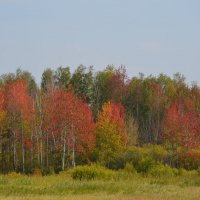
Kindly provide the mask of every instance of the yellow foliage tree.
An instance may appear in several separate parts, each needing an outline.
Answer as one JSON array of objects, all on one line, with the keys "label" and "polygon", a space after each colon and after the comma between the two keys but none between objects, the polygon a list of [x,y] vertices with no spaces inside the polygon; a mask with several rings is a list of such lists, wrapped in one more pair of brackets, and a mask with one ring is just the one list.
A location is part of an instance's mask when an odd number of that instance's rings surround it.
[{"label": "yellow foliage tree", "polygon": [[110,165],[109,164],[115,157],[115,155],[121,151],[126,148],[127,140],[127,135],[125,123],[124,119],[125,117],[125,111],[122,105],[120,104],[116,104],[113,102],[109,102],[105,104],[104,104],[102,108],[102,112],[100,112],[97,118],[96,137],[97,148],[99,155],[99,159],[101,163]]}]

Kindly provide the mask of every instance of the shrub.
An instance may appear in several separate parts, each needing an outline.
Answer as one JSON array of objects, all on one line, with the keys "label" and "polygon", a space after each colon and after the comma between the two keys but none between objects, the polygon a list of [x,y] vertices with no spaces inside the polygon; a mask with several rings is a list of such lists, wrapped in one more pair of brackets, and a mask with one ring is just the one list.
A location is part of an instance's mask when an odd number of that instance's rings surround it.
[{"label": "shrub", "polygon": [[119,180],[127,180],[135,178],[137,176],[137,172],[133,165],[131,164],[133,163],[126,163],[126,164],[123,170],[119,170],[117,173],[117,175],[116,179]]},{"label": "shrub", "polygon": [[55,169],[51,167],[47,168],[44,168],[40,171],[42,172],[42,176],[52,175],[58,172],[55,172]]},{"label": "shrub", "polygon": [[175,175],[178,176],[186,176],[190,174],[190,171],[188,171],[182,168],[178,169],[173,169]]},{"label": "shrub", "polygon": [[126,173],[131,174],[136,174],[137,172],[133,165],[130,163],[126,163],[126,164],[123,171]]},{"label": "shrub", "polygon": [[200,175],[200,167],[196,170],[198,175]]},{"label": "shrub", "polygon": [[186,170],[182,168],[180,168],[179,170],[178,168],[178,173],[180,176],[187,175],[187,170]]},{"label": "shrub", "polygon": [[151,159],[153,158],[144,157],[146,158],[142,158],[142,159],[138,164],[136,167],[137,172],[141,173],[146,174],[150,171],[150,169],[154,167],[156,164],[155,160]]},{"label": "shrub", "polygon": [[125,163],[129,161],[130,160],[126,159],[126,157],[127,151],[123,152],[120,152],[114,157],[112,161],[109,162],[109,169],[120,170],[118,169],[123,169],[125,167]]},{"label": "shrub", "polygon": [[194,176],[198,175],[198,170],[186,170],[182,168],[179,169],[173,168],[173,171],[176,176]]},{"label": "shrub", "polygon": [[134,167],[138,166],[144,156],[145,152],[144,154],[144,149],[140,147],[131,147],[133,148],[129,148],[124,156],[125,163],[128,162],[132,163]]},{"label": "shrub", "polygon": [[115,178],[116,173],[113,171],[97,165],[93,165],[89,166],[79,166],[69,171],[73,179],[78,180],[87,180],[102,179],[107,180]]},{"label": "shrub", "polygon": [[156,177],[169,176],[174,176],[174,172],[172,167],[171,169],[171,167],[160,164],[158,165],[156,165],[151,168],[148,173],[148,174]]},{"label": "shrub", "polygon": [[127,148],[127,149],[125,152],[121,152],[117,154],[116,155],[110,163],[109,166],[109,168],[117,170],[120,169],[124,169],[125,166],[127,162],[130,163],[132,163],[134,167],[140,171],[141,163],[148,160],[149,163],[150,159],[152,161],[154,161],[154,163],[162,163],[166,162],[169,156],[169,154],[165,148],[160,145],[152,145],[148,144],[141,147],[135,147],[137,146]]},{"label": "shrub", "polygon": [[179,169],[175,168],[173,168],[173,171],[174,175],[179,176],[180,174]]},{"label": "shrub", "polygon": [[146,145],[143,147],[145,151],[146,156],[150,157],[154,160],[158,162],[163,162],[168,158],[169,154],[167,150],[162,146],[160,145],[153,145],[149,144],[147,145]]}]

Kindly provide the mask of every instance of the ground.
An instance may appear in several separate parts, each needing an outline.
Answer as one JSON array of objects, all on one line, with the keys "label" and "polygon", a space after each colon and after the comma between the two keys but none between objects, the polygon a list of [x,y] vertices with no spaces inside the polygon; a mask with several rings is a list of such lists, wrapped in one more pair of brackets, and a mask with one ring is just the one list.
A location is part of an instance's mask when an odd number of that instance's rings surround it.
[{"label": "ground", "polygon": [[54,175],[45,177],[25,176],[12,174],[5,176],[0,176],[0,199],[3,200],[103,200],[101,199],[110,200],[130,200],[134,199],[143,200],[153,199],[175,200],[182,199],[180,200],[200,199],[200,176],[195,175],[193,176],[161,177],[146,177],[139,175],[125,179],[111,180],[75,181],[71,179],[68,175]]}]

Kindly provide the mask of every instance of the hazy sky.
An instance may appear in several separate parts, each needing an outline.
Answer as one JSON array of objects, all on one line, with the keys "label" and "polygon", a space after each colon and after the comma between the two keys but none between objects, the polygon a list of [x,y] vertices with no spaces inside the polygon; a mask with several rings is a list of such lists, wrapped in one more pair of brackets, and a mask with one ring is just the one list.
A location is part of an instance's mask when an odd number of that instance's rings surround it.
[{"label": "hazy sky", "polygon": [[105,68],[106,65],[111,64],[118,66],[122,64],[125,65],[130,76],[137,75],[140,71],[147,75],[152,74],[156,75],[162,72],[171,75],[177,72],[181,72],[186,76],[188,81],[194,80],[200,83],[200,0],[0,0],[0,74],[8,72],[14,72],[17,67],[31,71],[38,81],[44,69],[48,67],[56,68],[60,66],[71,66],[73,71],[80,63],[87,66],[93,65],[96,71]]}]

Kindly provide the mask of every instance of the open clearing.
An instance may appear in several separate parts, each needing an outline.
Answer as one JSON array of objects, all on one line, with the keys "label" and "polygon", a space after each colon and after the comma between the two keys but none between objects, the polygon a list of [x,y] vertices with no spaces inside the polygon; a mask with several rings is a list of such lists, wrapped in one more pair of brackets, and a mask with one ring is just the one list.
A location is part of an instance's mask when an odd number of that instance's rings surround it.
[{"label": "open clearing", "polygon": [[102,199],[111,200],[124,200],[137,199],[141,200],[152,199],[180,199],[182,200],[199,199],[200,195],[200,176],[183,176],[167,178],[162,177],[162,178],[145,177],[138,175],[127,180],[121,180],[123,179],[106,181],[101,180],[85,181],[75,181],[71,179],[68,175],[54,175],[45,177],[41,177],[8,175],[6,176],[0,176],[0,199],[3,200],[47,200],[98,200]]}]

